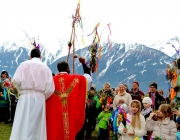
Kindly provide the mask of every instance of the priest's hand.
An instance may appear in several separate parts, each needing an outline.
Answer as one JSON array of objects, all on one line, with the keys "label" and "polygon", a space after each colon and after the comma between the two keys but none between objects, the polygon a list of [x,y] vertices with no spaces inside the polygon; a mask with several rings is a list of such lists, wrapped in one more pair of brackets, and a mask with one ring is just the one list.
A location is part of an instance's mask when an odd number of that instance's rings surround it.
[{"label": "priest's hand", "polygon": [[91,75],[90,72],[90,68],[88,68],[87,64],[86,66],[85,58],[81,57],[79,59],[80,64],[81,62],[83,67],[84,73]]},{"label": "priest's hand", "polygon": [[85,58],[81,57],[79,57],[79,62],[83,64],[85,64]]}]

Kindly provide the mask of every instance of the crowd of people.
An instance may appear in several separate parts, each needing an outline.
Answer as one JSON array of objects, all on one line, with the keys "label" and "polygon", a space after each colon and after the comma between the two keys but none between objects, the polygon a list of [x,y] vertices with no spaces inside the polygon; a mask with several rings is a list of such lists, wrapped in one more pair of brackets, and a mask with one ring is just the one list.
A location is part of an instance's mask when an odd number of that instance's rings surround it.
[{"label": "crowd of people", "polygon": [[[109,139],[111,134],[114,140],[133,140],[137,137],[138,138],[142,138],[145,140],[149,140],[156,137],[163,138],[167,140],[172,140],[170,139],[176,140],[177,138],[176,133],[178,129],[176,125],[177,122],[175,118],[175,111],[177,112],[177,110],[174,110],[170,107],[169,100],[163,96],[163,90],[157,90],[157,83],[154,82],[150,84],[148,93],[143,93],[139,88],[139,84],[136,80],[132,84],[131,90],[129,90],[126,84],[120,83],[118,87],[112,89],[110,83],[105,83],[103,89],[99,91],[95,90],[94,86],[89,89],[88,95],[86,111],[86,127],[84,127],[86,131],[86,138],[91,140],[91,134],[94,129],[96,122],[98,122],[99,132],[98,139],[103,140]],[[127,118],[129,121],[125,127],[123,123],[117,124],[116,121],[118,114],[119,107],[122,107],[123,105],[127,114]]]},{"label": "crowd of people", "polygon": [[15,112],[18,99],[18,92],[16,88],[11,85],[10,86],[11,81],[11,77],[9,75],[7,71],[3,71],[1,72],[0,85],[0,122],[11,123],[12,125],[14,118]]},{"label": "crowd of people", "polygon": [[159,89],[156,82],[150,83],[148,94],[140,90],[138,81],[133,81],[131,87],[128,87],[127,84],[120,82],[114,89],[109,82],[105,83],[102,89],[97,90],[91,78],[90,70],[87,66],[84,58],[79,58],[79,62],[81,63],[84,71],[84,75],[70,74],[70,69],[68,63],[64,61],[57,63],[58,74],[53,74],[47,66],[41,62],[41,54],[39,49],[32,49],[30,56],[31,60],[21,63],[12,78],[9,76],[7,71],[2,71],[1,75],[0,96],[0,121],[13,124],[10,140],[82,140],[84,139],[89,140],[95,139],[92,134],[98,127],[97,140],[137,140],[141,139],[148,140],[158,138],[164,140],[174,140],[178,139],[179,135],[178,131],[180,127],[180,112],[175,108],[170,105],[170,99],[164,97],[163,90]]}]

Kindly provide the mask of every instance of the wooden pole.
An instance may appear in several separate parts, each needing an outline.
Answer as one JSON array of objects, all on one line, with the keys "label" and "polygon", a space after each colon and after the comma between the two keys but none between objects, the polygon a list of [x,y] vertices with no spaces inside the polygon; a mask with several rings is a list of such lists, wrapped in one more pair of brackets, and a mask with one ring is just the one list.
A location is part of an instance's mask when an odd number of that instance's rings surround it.
[{"label": "wooden pole", "polygon": [[72,61],[73,65],[72,63],[73,67],[73,75],[75,72],[75,60],[74,56],[75,52],[75,25],[74,27],[73,30],[74,28],[73,35],[73,63]]},{"label": "wooden pole", "polygon": [[[74,25],[72,25],[72,29],[71,33],[70,42],[68,43],[71,43],[67,45],[73,45],[71,44],[72,42],[72,38]],[[69,59],[71,46],[67,46],[69,47],[68,50],[69,48],[68,52],[67,61],[67,63]]]}]

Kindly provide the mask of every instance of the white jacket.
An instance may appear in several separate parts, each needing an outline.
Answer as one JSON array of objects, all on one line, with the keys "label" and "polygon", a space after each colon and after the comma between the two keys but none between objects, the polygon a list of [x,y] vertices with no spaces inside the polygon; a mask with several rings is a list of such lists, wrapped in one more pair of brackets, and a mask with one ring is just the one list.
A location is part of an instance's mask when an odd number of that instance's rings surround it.
[{"label": "white jacket", "polygon": [[[121,135],[122,139],[123,140],[133,140],[137,137],[141,138],[145,135],[147,131],[145,129],[145,120],[144,116],[140,115],[140,119],[141,125],[140,124],[141,128],[140,129],[138,128],[134,128],[130,125],[131,124],[127,122],[127,127],[126,125],[127,129],[127,133],[124,133],[123,131],[124,125],[121,123],[118,129],[119,132],[122,136]],[[133,137],[129,136],[128,135],[129,132],[133,132],[134,129],[135,135]],[[127,113],[127,118],[131,123],[132,117],[132,116],[128,114]]]}]

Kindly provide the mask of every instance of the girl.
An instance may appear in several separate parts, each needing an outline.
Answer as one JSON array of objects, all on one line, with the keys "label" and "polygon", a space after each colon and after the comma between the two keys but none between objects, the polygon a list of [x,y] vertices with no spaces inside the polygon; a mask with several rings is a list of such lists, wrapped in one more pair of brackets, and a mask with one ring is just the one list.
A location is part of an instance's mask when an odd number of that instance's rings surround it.
[{"label": "girl", "polygon": [[131,110],[131,115],[129,114],[127,114],[127,119],[131,122],[126,124],[128,125],[125,126],[121,123],[118,129],[118,130],[122,137],[122,140],[133,140],[137,137],[141,138],[146,134],[145,125],[145,118],[140,114],[141,110],[141,103],[137,100],[132,100],[131,104],[129,105],[131,105],[130,112]]},{"label": "girl", "polygon": [[[147,131],[153,131],[152,136],[152,138],[159,137],[163,139],[164,140],[176,140],[176,134],[177,130],[175,122],[171,119],[173,119],[173,113],[171,109],[170,105],[166,104],[162,104],[162,106],[161,104],[157,112],[158,113],[152,112],[149,117],[149,118],[146,119],[146,127]],[[152,119],[156,117],[157,118],[156,121]]]}]

